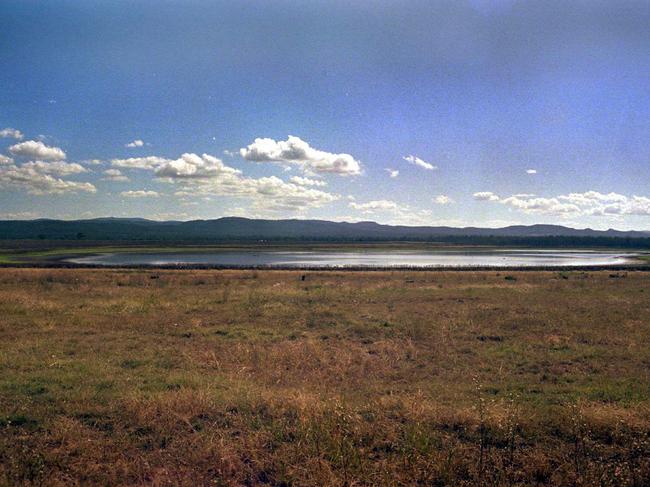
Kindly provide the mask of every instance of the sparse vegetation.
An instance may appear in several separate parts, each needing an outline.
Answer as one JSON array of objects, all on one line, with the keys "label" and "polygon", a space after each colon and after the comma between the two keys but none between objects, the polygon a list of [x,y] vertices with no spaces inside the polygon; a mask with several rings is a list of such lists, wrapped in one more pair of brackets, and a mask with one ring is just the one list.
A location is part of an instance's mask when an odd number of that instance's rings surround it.
[{"label": "sparse vegetation", "polygon": [[608,272],[344,272],[9,269],[0,269],[0,485],[536,485],[649,485],[650,475],[650,274],[643,272]]}]

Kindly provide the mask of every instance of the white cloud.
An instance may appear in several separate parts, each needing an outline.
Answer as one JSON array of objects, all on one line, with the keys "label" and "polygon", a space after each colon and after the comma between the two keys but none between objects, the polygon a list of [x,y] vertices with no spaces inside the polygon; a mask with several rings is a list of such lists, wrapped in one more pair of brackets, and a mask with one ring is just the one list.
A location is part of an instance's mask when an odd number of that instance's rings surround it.
[{"label": "white cloud", "polygon": [[4,155],[0,154],[0,165],[9,164],[13,164],[14,162],[15,161],[11,158]]},{"label": "white cloud", "polygon": [[425,161],[418,157],[413,155],[409,155],[403,157],[404,160],[410,163],[418,166],[424,169],[429,170],[435,170],[438,168],[437,167],[430,163]]},{"label": "white cloud", "polygon": [[440,205],[446,205],[451,204],[455,201],[449,197],[445,195],[439,195],[433,198],[433,202]]},{"label": "white cloud", "polygon": [[532,175],[537,174],[537,170],[533,169],[527,169],[526,172],[527,174]]},{"label": "white cloud", "polygon": [[323,206],[337,200],[340,196],[309,187],[310,181],[312,186],[321,186],[320,181],[307,178],[286,182],[275,176],[256,179],[243,176],[240,170],[225,165],[221,160],[209,155],[184,154],[179,159],[173,160],[155,156],[141,158],[115,159],[110,162],[115,167],[149,170],[160,178],[166,178],[168,182],[179,184],[181,188],[174,194],[183,197],[206,196],[227,196],[250,199],[254,208],[266,211],[274,211],[281,210],[296,211]]},{"label": "white cloud", "polygon": [[153,220],[160,221],[187,221],[192,219],[188,213],[184,212],[170,212],[164,213],[158,213],[148,216],[148,218]]},{"label": "white cloud", "polygon": [[365,203],[357,203],[353,201],[347,204],[349,207],[367,215],[379,215],[384,223],[400,225],[420,225],[430,223],[432,214],[431,210],[413,208],[408,205],[402,205],[390,200],[373,200]]},{"label": "white cloud", "polygon": [[13,128],[8,127],[1,130],[0,131],[0,138],[13,138],[18,140],[22,140],[24,136],[21,131]]},{"label": "white cloud", "polygon": [[0,213],[0,220],[28,220],[38,218],[39,215],[35,212],[29,211],[23,212],[10,212]]},{"label": "white cloud", "polygon": [[9,151],[14,155],[19,156],[42,160],[62,160],[66,158],[65,152],[61,149],[57,147],[51,147],[44,144],[43,142],[39,141],[30,140],[13,145],[9,147]]},{"label": "white cloud", "polygon": [[288,183],[275,176],[259,178],[259,179],[244,177],[239,174],[224,174],[217,178],[202,180],[193,180],[179,181],[184,185],[183,189],[175,193],[178,196],[227,196],[250,199],[254,208],[261,211],[300,211],[310,208],[320,207],[338,200],[341,196],[316,189],[292,183]]},{"label": "white cloud", "polygon": [[473,194],[474,199],[480,201],[497,201],[499,200],[499,196],[492,192],[478,192]]},{"label": "white cloud", "polygon": [[246,160],[258,162],[272,162],[299,165],[303,170],[318,173],[332,173],[344,176],[357,175],[361,173],[360,163],[349,154],[336,154],[314,149],[306,142],[297,137],[289,135],[287,141],[278,141],[268,138],[256,138],[254,142],[246,147],[240,149],[240,155]]},{"label": "white cloud", "polygon": [[327,183],[324,181],[303,177],[298,176],[294,176],[290,178],[290,182],[303,186],[315,186],[322,187],[327,186]]},{"label": "white cloud", "polygon": [[213,178],[218,177],[223,174],[239,174],[241,171],[225,165],[220,159],[207,154],[199,155],[190,153],[186,153],[177,159],[169,159],[156,156],[122,159],[114,159],[110,162],[112,166],[132,169],[140,169],[153,170],[158,177],[165,178],[179,179],[190,178]]},{"label": "white cloud", "polygon": [[[96,187],[90,183],[65,180],[52,176],[51,173],[56,174],[56,170],[50,167],[46,168],[49,173],[41,166],[34,164],[33,165],[15,166],[17,165],[0,166],[0,186],[11,189],[19,189],[24,190],[31,194],[39,195],[48,194],[61,194],[73,192],[81,192],[96,193]],[[62,170],[59,166],[59,171]]]},{"label": "white cloud", "polygon": [[387,171],[390,177],[391,178],[395,178],[399,176],[399,170],[389,169],[391,168],[386,168],[385,171]]},{"label": "white cloud", "polygon": [[287,183],[274,176],[257,179],[242,178],[240,181],[240,191],[253,196],[255,207],[277,210],[292,210],[323,206],[339,199],[337,195],[291,183]]},{"label": "white cloud", "polygon": [[158,192],[149,190],[130,190],[128,191],[124,191],[120,193],[121,196],[129,198],[136,198],[157,197],[161,195]]},{"label": "white cloud", "polygon": [[349,202],[349,207],[367,213],[373,213],[377,211],[381,211],[394,210],[398,208],[398,204],[396,202],[388,200],[375,200],[364,203]]},{"label": "white cloud", "polygon": [[607,194],[603,194],[595,191],[588,191],[583,193],[571,193],[567,195],[558,196],[561,199],[577,205],[588,206],[597,206],[602,204],[623,203],[629,199],[624,195],[611,192]]},{"label": "white cloud", "polygon": [[650,198],[636,195],[628,196],[612,192],[606,194],[595,191],[589,191],[582,193],[571,193],[554,197],[536,197],[535,195],[525,194],[514,195],[503,199],[493,193],[475,193],[474,198],[480,200],[496,202],[529,214],[544,214],[576,217],[577,216],[606,216],[629,215],[650,215]]},{"label": "white cloud", "polygon": [[111,165],[118,167],[134,169],[154,169],[171,160],[156,156],[149,156],[147,157],[141,157],[122,159],[115,159],[111,160]]},{"label": "white cloud", "polygon": [[563,203],[556,198],[547,198],[541,197],[523,198],[515,196],[500,199],[500,203],[525,212],[526,213],[539,213],[560,215],[569,214],[580,213],[580,208],[574,204]]},{"label": "white cloud", "polygon": [[612,214],[614,212],[618,210],[620,214],[641,215],[650,215],[650,198],[641,196],[634,195],[628,200],[624,206],[612,205],[603,209],[604,213]]},{"label": "white cloud", "polygon": [[104,176],[102,179],[117,182],[125,182],[130,181],[128,177],[122,174],[122,172],[118,169],[108,169],[103,172]]},{"label": "white cloud", "polygon": [[23,164],[21,168],[30,168],[40,173],[46,174],[50,174],[59,176],[63,176],[88,172],[89,171],[78,163],[70,163],[62,161],[45,162],[43,161],[31,161]]},{"label": "white cloud", "polygon": [[611,192],[612,193],[605,194],[593,191],[589,191],[584,193],[572,193],[558,198],[580,206],[583,212],[587,214],[598,216],[635,215],[650,215],[650,198],[636,195],[628,196]]},{"label": "white cloud", "polygon": [[139,139],[136,139],[131,142],[126,144],[125,143],[125,147],[132,148],[142,147],[144,145],[144,141]]},{"label": "white cloud", "polygon": [[181,178],[207,178],[216,177],[222,174],[239,174],[241,171],[225,165],[220,159],[206,154],[200,155],[185,153],[177,160],[168,160],[158,166],[155,170],[156,175],[160,177]]}]

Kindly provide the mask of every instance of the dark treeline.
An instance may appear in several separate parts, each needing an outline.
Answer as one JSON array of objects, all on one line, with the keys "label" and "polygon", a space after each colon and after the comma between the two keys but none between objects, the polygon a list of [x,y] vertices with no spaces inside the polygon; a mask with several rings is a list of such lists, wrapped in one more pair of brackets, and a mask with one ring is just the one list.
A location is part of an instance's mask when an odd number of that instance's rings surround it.
[{"label": "dark treeline", "polygon": [[436,239],[437,241],[452,244],[475,245],[502,246],[518,246],[544,248],[599,248],[603,247],[610,248],[643,249],[650,249],[650,238],[593,237],[561,236],[519,237],[495,236],[475,236],[459,237],[451,236]]},{"label": "dark treeline", "polygon": [[254,237],[246,238],[194,238],[188,239],[176,238],[160,240],[152,236],[145,235],[127,240],[121,238],[113,239],[107,236],[97,240],[80,239],[73,235],[62,235],[55,238],[0,241],[0,248],[43,249],[59,247],[122,246],[150,247],[161,246],[204,246],[237,245],[252,246],[295,245],[360,244],[420,244],[470,246],[516,247],[533,248],[595,248],[630,249],[650,249],[650,238],[588,237],[543,236],[539,237],[472,236],[446,236],[427,238],[394,238],[390,239],[374,238],[271,238]]}]

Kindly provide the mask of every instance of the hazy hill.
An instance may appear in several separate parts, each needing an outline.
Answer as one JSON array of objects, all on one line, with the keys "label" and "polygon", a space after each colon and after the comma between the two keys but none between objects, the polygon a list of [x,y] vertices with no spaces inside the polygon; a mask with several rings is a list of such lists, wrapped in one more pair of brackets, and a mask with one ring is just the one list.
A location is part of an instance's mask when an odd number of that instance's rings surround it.
[{"label": "hazy hill", "polygon": [[402,226],[382,225],[371,221],[354,223],[319,220],[269,220],[226,217],[213,220],[175,221],[154,221],[137,218],[104,218],[68,221],[47,219],[0,221],[0,240],[24,239],[118,241],[173,241],[220,242],[232,240],[245,241],[271,240],[278,241],[385,241],[390,240],[437,241],[471,243],[512,243],[513,239],[521,243],[533,243],[537,240],[551,242],[572,242],[575,238],[579,241],[606,242],[613,240],[650,245],[650,232],[606,230],[576,229],[555,225],[510,226],[496,229],[471,227],[462,228],[417,226]]}]

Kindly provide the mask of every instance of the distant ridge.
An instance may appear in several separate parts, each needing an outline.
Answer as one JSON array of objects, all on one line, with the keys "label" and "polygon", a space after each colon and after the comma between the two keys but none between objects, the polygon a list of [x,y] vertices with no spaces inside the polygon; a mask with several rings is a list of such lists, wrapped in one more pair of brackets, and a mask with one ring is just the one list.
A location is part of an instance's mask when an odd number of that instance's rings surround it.
[{"label": "distant ridge", "polygon": [[155,221],[139,218],[107,218],[66,221],[49,219],[0,221],[0,240],[33,239],[63,240],[124,241],[164,241],[191,242],[258,241],[262,240],[283,241],[435,241],[469,243],[509,243],[508,239],[523,239],[524,243],[538,239],[545,239],[550,242],[560,239],[619,239],[650,241],[650,231],[633,231],[577,229],[556,225],[517,225],[494,229],[474,227],[459,228],[443,226],[401,226],[385,225],[370,221],[350,223],[321,220],[301,220],[295,219],[273,220],[227,217],[210,220],[176,221]]}]

